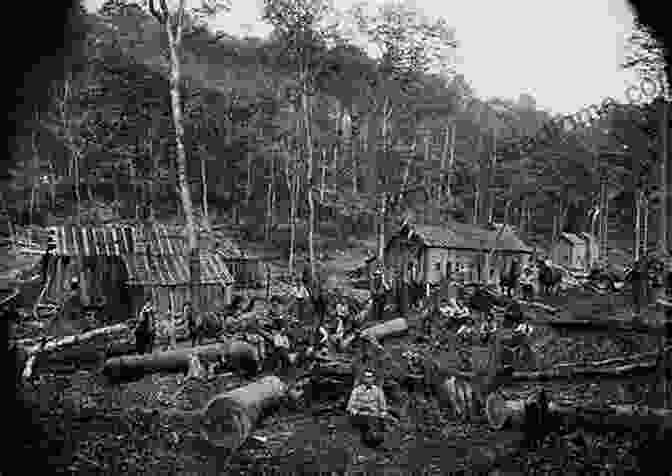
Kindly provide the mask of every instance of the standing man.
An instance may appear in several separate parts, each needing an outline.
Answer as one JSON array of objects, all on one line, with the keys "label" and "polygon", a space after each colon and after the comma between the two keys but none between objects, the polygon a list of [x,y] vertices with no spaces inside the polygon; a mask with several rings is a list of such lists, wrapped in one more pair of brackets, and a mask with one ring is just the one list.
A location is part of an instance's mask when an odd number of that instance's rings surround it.
[{"label": "standing man", "polygon": [[78,277],[72,277],[70,284],[70,288],[63,305],[63,314],[66,319],[71,320],[75,320],[80,316],[83,309],[83,304],[80,285]]},{"label": "standing man", "polygon": [[384,316],[384,310],[387,294],[390,290],[390,286],[386,281],[384,273],[381,265],[378,266],[374,272],[372,279],[371,291],[372,301],[372,316],[373,320],[382,320]]},{"label": "standing man", "polygon": [[155,311],[151,302],[151,298],[148,298],[145,304],[139,313],[138,322],[135,329],[136,348],[137,354],[144,354],[151,353],[154,347],[155,325]]},{"label": "standing man", "polygon": [[307,319],[306,312],[306,307],[309,296],[308,290],[298,273],[295,277],[295,284],[292,290],[293,295],[295,302],[297,320],[302,324],[305,324]]},{"label": "standing man", "polygon": [[183,308],[183,317],[187,324],[190,337],[192,341],[192,347],[194,347],[202,342],[202,323],[200,317],[201,316],[197,316],[193,309],[192,305],[190,301],[185,301]]}]

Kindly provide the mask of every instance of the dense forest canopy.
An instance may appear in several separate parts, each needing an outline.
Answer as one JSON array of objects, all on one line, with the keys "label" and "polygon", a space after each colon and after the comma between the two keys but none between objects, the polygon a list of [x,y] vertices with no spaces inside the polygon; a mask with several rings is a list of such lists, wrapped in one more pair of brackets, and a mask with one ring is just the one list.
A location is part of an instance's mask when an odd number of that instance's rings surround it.
[{"label": "dense forest canopy", "polygon": [[[551,238],[563,230],[588,231],[592,211],[598,202],[600,177],[596,154],[603,150],[625,152],[638,159],[611,157],[605,161],[613,222],[629,230],[635,221],[632,203],[641,190],[650,200],[653,240],[657,221],[659,110],[654,99],[593,109],[578,126],[567,127],[536,106],[534,97],[479,99],[453,62],[459,43],[459,29],[426,16],[404,1],[387,2],[376,8],[358,5],[348,12],[335,13],[327,1],[266,2],[264,16],[275,27],[269,38],[239,37],[210,31],[190,10],[186,12],[181,58],[188,174],[198,214],[221,215],[251,227],[274,229],[290,222],[293,199],[299,223],[310,215],[309,195],[316,197],[317,228],[348,223],[348,229],[371,234],[380,218],[387,227],[409,214],[434,223],[451,215],[472,223],[509,222],[524,232]],[[4,203],[11,203],[19,221],[48,224],[76,214],[82,222],[180,215],[170,93],[168,44],[161,26],[140,3],[109,0],[94,14],[87,14],[86,60],[63,81],[53,84],[50,112],[37,114],[21,138]],[[666,87],[662,51],[643,26],[637,25],[626,66]],[[361,48],[362,37],[374,48]],[[657,96],[670,95],[661,87]]]}]

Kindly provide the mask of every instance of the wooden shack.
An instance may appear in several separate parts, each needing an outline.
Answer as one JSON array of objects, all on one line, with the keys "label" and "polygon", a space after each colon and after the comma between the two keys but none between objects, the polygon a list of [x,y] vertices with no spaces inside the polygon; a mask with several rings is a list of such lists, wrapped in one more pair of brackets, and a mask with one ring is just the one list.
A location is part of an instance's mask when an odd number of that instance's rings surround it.
[{"label": "wooden shack", "polygon": [[236,286],[245,287],[256,287],[260,285],[264,282],[264,272],[262,260],[258,257],[241,248],[235,240],[231,238],[214,235],[211,239],[211,243],[210,250],[218,253],[227,265],[229,271],[235,282]]},{"label": "wooden shack", "polygon": [[[103,313],[113,320],[123,320],[136,314],[147,294],[152,295],[160,313],[168,314],[173,310],[179,310],[188,293],[188,253],[187,240],[182,228],[154,223],[137,225],[65,226],[49,228],[53,251],[46,270],[45,296],[58,303],[69,288],[71,278],[77,276],[79,280],[85,304],[99,304]],[[221,253],[209,250],[204,246],[201,252],[202,275],[200,285],[204,287],[203,298],[203,308],[210,308],[220,303],[229,304],[231,297],[233,281]]]},{"label": "wooden shack", "polygon": [[552,246],[551,253],[551,258],[554,262],[571,270],[584,271],[587,269],[588,243],[582,238],[572,233],[561,233],[556,243]]},{"label": "wooden shack", "polygon": [[[128,255],[125,260],[128,279],[126,283],[132,303],[131,307],[132,313],[137,313],[147,295],[151,295],[160,315],[172,315],[180,311],[185,301],[191,299],[188,248],[187,238],[183,227],[154,224],[136,227],[135,253]],[[213,310],[220,306],[230,304],[234,281],[226,264],[225,255],[221,250],[212,249],[207,242],[208,236],[203,236],[199,242],[200,250],[201,276],[198,285],[200,289],[200,309],[204,311]]]},{"label": "wooden shack", "polygon": [[44,298],[54,302],[61,302],[65,293],[69,289],[71,278],[79,278],[84,304],[98,304],[103,314],[112,319],[125,320],[131,313],[131,301],[124,284],[128,278],[126,265],[124,257],[135,252],[136,233],[133,226],[61,226],[48,228],[53,249],[45,268]]},{"label": "wooden shack", "polygon": [[482,271],[485,256],[494,250],[490,265],[491,273],[488,280],[498,283],[502,273],[506,271],[515,257],[523,267],[527,264],[533,252],[515,233],[513,229],[506,227],[500,234],[497,228],[487,229],[467,224],[451,221],[442,226],[418,225],[405,224],[388,242],[385,251],[385,265],[396,278],[408,278],[413,282],[436,284],[449,275],[453,281],[466,281],[485,280]]}]

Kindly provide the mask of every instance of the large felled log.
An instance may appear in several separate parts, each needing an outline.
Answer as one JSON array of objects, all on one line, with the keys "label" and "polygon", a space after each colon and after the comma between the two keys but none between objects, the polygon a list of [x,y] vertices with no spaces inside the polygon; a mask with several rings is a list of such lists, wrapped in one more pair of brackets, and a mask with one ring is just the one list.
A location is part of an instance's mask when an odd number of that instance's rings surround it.
[{"label": "large felled log", "polygon": [[[525,372],[515,371],[500,377],[502,381],[513,382],[534,382],[590,379],[601,380],[617,380],[640,375],[648,375],[658,367],[655,360],[645,360],[645,361],[609,366],[596,366],[581,364],[562,364],[549,370]],[[441,377],[446,378],[455,377],[474,382],[479,376],[474,372],[451,369],[442,369],[439,366],[438,371]]]},{"label": "large felled log", "polygon": [[406,319],[402,318],[397,318],[373,326],[362,330],[362,333],[377,340],[381,340],[388,337],[398,336],[407,332],[408,330],[408,325]]},{"label": "large felled log", "polygon": [[163,372],[188,372],[191,354],[197,354],[203,362],[210,362],[224,359],[230,366],[244,371],[249,374],[254,374],[258,371],[259,363],[258,349],[244,341],[231,340],[226,342],[194,347],[194,348],[172,350],[142,355],[125,356],[108,359],[105,363],[102,373],[115,380],[119,379],[136,378],[150,373]]},{"label": "large felled log", "polygon": [[567,331],[592,332],[628,332],[656,336],[663,336],[672,335],[672,322],[665,325],[658,325],[633,322],[629,322],[613,319],[587,320],[564,319],[562,320],[535,320],[532,324],[539,325],[547,325],[556,329]]},{"label": "large felled log", "polygon": [[79,334],[54,339],[43,344],[37,344],[25,349],[28,355],[28,359],[23,372],[23,378],[31,378],[33,370],[39,356],[45,358],[49,358],[49,354],[61,353],[71,351],[83,361],[86,353],[80,350],[82,346],[86,346],[89,350],[89,354],[97,354],[105,349],[107,345],[116,340],[122,340],[130,336],[132,330],[124,323],[96,329]]},{"label": "large felled log", "polygon": [[548,402],[546,408],[539,408],[535,416],[529,410],[530,400],[508,400],[499,394],[493,393],[488,398],[486,406],[486,414],[489,424],[495,429],[511,428],[520,429],[531,426],[530,418],[539,418],[538,412],[543,414],[556,425],[561,424],[567,428],[588,428],[594,431],[616,431],[623,430],[640,431],[645,428],[649,429],[654,428],[672,428],[672,410],[666,409],[655,409],[630,405],[613,405],[597,407],[593,406],[571,405]]},{"label": "large felled log", "polygon": [[279,403],[287,394],[288,386],[276,376],[268,376],[250,384],[214,397],[206,406],[201,416],[201,428],[204,438],[212,444],[228,451],[235,451],[245,442],[264,411]]}]

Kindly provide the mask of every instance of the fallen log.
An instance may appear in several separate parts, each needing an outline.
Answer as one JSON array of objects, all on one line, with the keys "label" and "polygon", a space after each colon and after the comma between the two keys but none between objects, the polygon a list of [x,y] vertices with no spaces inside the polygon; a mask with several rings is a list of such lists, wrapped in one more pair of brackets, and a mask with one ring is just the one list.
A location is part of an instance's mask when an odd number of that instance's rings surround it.
[{"label": "fallen log", "polygon": [[[641,375],[648,375],[657,368],[656,360],[646,360],[639,362],[609,366],[577,364],[563,364],[547,370],[522,372],[517,370],[500,378],[509,382],[537,382],[570,380],[581,379],[616,380]],[[453,377],[470,381],[478,379],[479,375],[475,372],[452,369],[443,369],[437,366],[439,374],[442,379]]]},{"label": "fallen log", "polygon": [[249,374],[257,374],[259,366],[259,359],[258,350],[246,341],[232,340],[227,342],[212,344],[184,349],[171,350],[142,355],[123,356],[111,358],[106,361],[103,368],[103,374],[112,379],[119,380],[138,378],[150,373],[163,372],[189,372],[190,355],[197,354],[203,362],[217,361],[222,359],[230,366]]},{"label": "fallen log", "polygon": [[565,331],[594,332],[625,332],[657,336],[663,336],[672,335],[672,322],[665,325],[659,325],[634,322],[626,322],[619,320],[612,319],[590,320],[564,319],[562,320],[539,320],[532,321],[532,324],[539,325],[546,325],[556,329]]},{"label": "fallen log", "polygon": [[520,302],[518,303],[531,307],[538,308],[549,313],[554,314],[558,312],[558,308],[543,303],[532,301],[521,300],[523,299],[517,301]]},{"label": "fallen log", "polygon": [[408,325],[405,318],[397,318],[373,326],[362,330],[362,334],[375,339],[379,341],[385,338],[396,336],[406,333],[408,330]]},{"label": "fallen log", "polygon": [[288,386],[276,376],[267,376],[255,382],[217,396],[207,403],[201,417],[201,432],[204,438],[213,445],[229,452],[235,452],[248,438],[263,412],[278,404],[287,396]]},{"label": "fallen log", "polygon": [[[29,356],[23,371],[23,378],[29,378],[32,376],[36,363],[43,358],[49,358],[48,354],[52,354],[65,351],[78,346],[92,344],[90,352],[97,355],[101,351],[112,341],[130,337],[131,329],[124,323],[96,329],[80,334],[53,339],[24,349]],[[75,357],[85,360],[84,357],[85,352],[79,351],[74,351]]]},{"label": "fallen log", "polygon": [[672,428],[672,410],[643,407],[632,405],[621,405],[595,406],[562,404],[555,402],[548,402],[545,408],[538,408],[538,414],[533,416],[527,409],[530,405],[530,400],[508,400],[498,393],[494,393],[488,396],[486,407],[486,416],[491,427],[498,430],[506,428],[522,429],[526,427],[531,427],[531,418],[539,418],[539,413],[548,421],[552,421],[554,426],[561,425],[566,428],[585,428],[595,431],[633,431],[638,432],[645,428],[666,430]]}]

